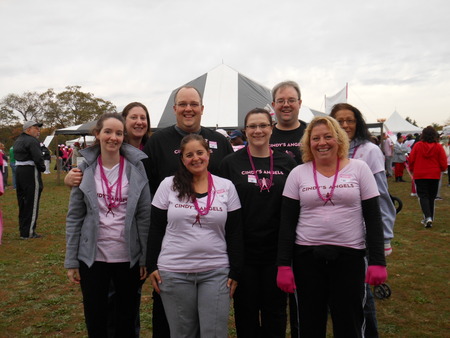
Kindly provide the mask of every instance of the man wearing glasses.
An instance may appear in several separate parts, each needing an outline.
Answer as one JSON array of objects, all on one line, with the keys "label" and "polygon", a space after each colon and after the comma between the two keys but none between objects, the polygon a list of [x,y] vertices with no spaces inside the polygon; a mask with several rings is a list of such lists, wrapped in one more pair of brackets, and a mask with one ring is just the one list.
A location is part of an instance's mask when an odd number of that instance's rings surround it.
[{"label": "man wearing glasses", "polygon": [[273,101],[272,105],[275,111],[277,119],[277,122],[273,129],[273,132],[270,141],[270,145],[273,149],[285,152],[291,156],[298,164],[302,164],[300,149],[299,150],[300,140],[306,128],[306,123],[298,119],[300,109],[302,101],[299,85],[293,81],[286,81],[276,84],[272,90]]},{"label": "man wearing glasses", "polygon": [[21,239],[38,238],[43,237],[35,232],[39,208],[39,202],[43,186],[41,176],[41,172],[45,172],[45,166],[38,138],[40,135],[40,127],[42,127],[42,123],[38,123],[34,121],[25,121],[23,127],[23,133],[19,135],[13,146],[16,163],[16,191],[19,209],[19,227]]},{"label": "man wearing glasses", "polygon": [[[189,86],[184,86],[179,88],[175,95],[173,109],[176,116],[176,124],[158,131],[151,136],[145,146],[144,151],[148,156],[146,167],[148,177],[151,191],[153,195],[164,178],[173,175],[178,168],[179,164],[179,149],[182,138],[188,134],[194,133],[202,136],[209,144],[211,155],[209,163],[209,171],[213,174],[218,175],[219,171],[219,164],[226,155],[234,153],[230,143],[224,136],[217,132],[201,126],[201,118],[204,108],[200,92],[196,88]],[[160,295],[153,291],[153,337],[158,338],[164,337],[170,338],[169,328],[163,307]]]},{"label": "man wearing glasses", "polygon": [[[302,164],[300,148],[300,141],[306,128],[306,123],[298,118],[302,101],[299,85],[294,81],[285,81],[273,86],[272,93],[273,100],[272,105],[276,113],[277,121],[274,127],[270,141],[270,145],[272,149],[285,152],[293,158],[297,164]],[[296,302],[294,294],[289,294],[289,315],[291,331],[291,337],[298,337],[298,332],[297,309]]]}]

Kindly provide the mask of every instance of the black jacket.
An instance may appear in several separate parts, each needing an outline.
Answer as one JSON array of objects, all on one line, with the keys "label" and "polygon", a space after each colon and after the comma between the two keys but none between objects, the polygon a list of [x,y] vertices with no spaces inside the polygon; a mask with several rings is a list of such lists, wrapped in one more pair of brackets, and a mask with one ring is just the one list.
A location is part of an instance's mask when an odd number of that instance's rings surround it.
[{"label": "black jacket", "polygon": [[14,153],[16,161],[33,161],[38,171],[43,172],[45,171],[45,166],[39,142],[36,138],[25,133],[22,133],[17,139],[14,144]]}]

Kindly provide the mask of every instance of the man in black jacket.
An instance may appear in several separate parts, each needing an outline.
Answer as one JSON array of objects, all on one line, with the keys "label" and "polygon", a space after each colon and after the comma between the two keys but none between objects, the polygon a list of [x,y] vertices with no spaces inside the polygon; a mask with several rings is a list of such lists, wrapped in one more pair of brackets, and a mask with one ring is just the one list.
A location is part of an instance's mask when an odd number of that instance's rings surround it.
[{"label": "man in black jacket", "polygon": [[36,238],[42,237],[35,232],[38,215],[40,195],[43,189],[43,185],[40,173],[45,171],[45,166],[38,138],[40,134],[40,128],[42,124],[35,121],[25,121],[23,127],[23,132],[17,139],[14,144],[14,151],[16,163],[16,190],[19,208],[19,227],[21,239]]}]

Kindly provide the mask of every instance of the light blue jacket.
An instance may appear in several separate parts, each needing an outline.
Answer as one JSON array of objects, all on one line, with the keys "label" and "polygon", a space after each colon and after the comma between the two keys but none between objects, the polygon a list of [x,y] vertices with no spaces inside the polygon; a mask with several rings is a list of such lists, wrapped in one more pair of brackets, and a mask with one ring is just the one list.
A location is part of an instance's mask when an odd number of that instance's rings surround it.
[{"label": "light blue jacket", "polygon": [[[68,214],[66,220],[66,249],[65,268],[79,268],[79,261],[83,261],[87,266],[91,267],[96,257],[99,222],[99,209],[94,175],[97,164],[97,160],[100,150],[98,145],[80,151],[86,160],[79,167],[83,172],[83,178],[79,187],[73,187],[71,191]],[[121,145],[121,153],[129,163],[126,167],[126,173],[129,184],[125,223],[125,237],[129,252],[130,262],[130,267],[134,266],[139,260],[139,266],[145,266],[147,241],[150,224],[151,197],[146,173],[141,160],[147,157],[143,152],[128,144]]]}]

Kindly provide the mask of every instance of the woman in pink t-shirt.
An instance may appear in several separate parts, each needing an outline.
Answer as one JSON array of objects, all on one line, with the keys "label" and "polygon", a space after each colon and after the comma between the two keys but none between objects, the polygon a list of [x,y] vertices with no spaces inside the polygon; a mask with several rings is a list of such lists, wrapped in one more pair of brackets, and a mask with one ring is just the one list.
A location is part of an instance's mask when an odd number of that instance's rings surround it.
[{"label": "woman in pink t-shirt", "polygon": [[80,185],[72,188],[66,222],[66,251],[65,266],[69,280],[81,286],[87,330],[90,337],[106,337],[109,331],[108,324],[108,314],[113,306],[107,301],[111,283],[115,286],[117,317],[111,328],[117,337],[132,337],[136,335],[135,328],[138,306],[137,292],[146,276],[145,262],[150,216],[150,192],[144,167],[141,161],[146,155],[131,145],[123,143],[125,126],[123,118],[118,114],[104,114],[99,118],[93,132],[96,138],[96,144],[80,151],[86,160],[79,166],[84,175]]},{"label": "woman in pink t-shirt", "polygon": [[[383,239],[383,234],[378,197],[379,193],[373,174],[365,162],[348,158],[349,141],[345,132],[332,117],[315,117],[309,124],[301,141],[303,164],[293,169],[289,175],[284,188],[279,237],[277,285],[284,291],[291,293],[298,289],[299,329],[301,336],[321,337],[326,335],[327,314],[330,309],[335,336],[359,337],[364,335],[364,280],[373,286],[383,283],[387,277]],[[366,249],[369,253],[368,258],[369,266],[366,273]]]}]

